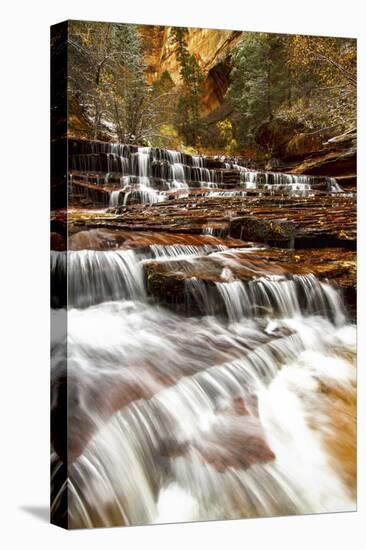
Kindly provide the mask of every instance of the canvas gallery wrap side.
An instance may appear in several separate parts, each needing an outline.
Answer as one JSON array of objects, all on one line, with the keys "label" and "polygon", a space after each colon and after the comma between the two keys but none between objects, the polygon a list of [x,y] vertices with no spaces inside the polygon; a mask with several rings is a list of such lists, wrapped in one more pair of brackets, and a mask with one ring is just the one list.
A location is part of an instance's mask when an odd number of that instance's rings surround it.
[{"label": "canvas gallery wrap side", "polygon": [[51,275],[52,287],[51,436],[51,517],[54,524],[71,529],[354,511],[356,507],[356,39],[68,20],[51,28],[51,161]]}]

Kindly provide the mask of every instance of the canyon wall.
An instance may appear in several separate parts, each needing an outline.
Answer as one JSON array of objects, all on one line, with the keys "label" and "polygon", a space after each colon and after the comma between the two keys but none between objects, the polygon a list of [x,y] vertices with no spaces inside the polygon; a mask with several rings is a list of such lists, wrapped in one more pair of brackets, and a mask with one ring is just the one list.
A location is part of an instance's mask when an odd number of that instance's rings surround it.
[{"label": "canyon wall", "polygon": [[[187,45],[189,50],[196,58],[205,74],[204,93],[202,100],[203,112],[205,116],[211,113],[221,106],[229,84],[230,64],[230,52],[240,39],[241,31],[220,30],[188,28]],[[180,66],[176,56],[176,48],[174,44],[171,31],[172,27],[154,26],[141,26],[140,30],[146,51],[145,60],[147,67],[147,77],[150,82],[160,77],[163,72],[168,71],[175,84],[180,84]]]}]

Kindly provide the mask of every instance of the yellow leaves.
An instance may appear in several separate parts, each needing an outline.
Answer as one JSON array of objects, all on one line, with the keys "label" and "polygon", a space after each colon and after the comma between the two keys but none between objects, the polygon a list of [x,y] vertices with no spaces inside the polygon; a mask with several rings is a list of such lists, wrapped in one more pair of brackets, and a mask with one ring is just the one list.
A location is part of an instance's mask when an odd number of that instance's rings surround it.
[{"label": "yellow leaves", "polygon": [[232,138],[232,124],[230,120],[229,119],[225,119],[216,123],[216,127],[218,128],[221,139],[226,142],[230,141]]},{"label": "yellow leaves", "polygon": [[288,37],[288,64],[292,71],[300,74],[303,68],[311,69],[314,75],[318,75],[324,85],[330,86],[335,85],[339,85],[343,80],[352,79],[352,75],[356,75],[356,42],[351,40],[342,38],[320,37],[295,35]]},{"label": "yellow leaves", "polygon": [[231,139],[228,145],[226,146],[225,151],[226,154],[231,155],[235,154],[238,150],[239,149],[239,145],[236,139],[232,138],[234,139]]},{"label": "yellow leaves", "polygon": [[159,131],[160,134],[165,137],[169,137],[178,138],[178,133],[174,125],[172,124],[164,124],[160,126]]},{"label": "yellow leaves", "polygon": [[231,131],[232,129],[232,123],[229,119],[225,119],[220,121],[216,123],[216,125],[220,131],[225,132]]},{"label": "yellow leaves", "polygon": [[216,126],[219,132],[220,139],[222,143],[222,147],[224,147],[225,151],[228,155],[232,154],[238,150],[238,144],[233,135],[233,127],[232,123],[229,119],[225,119],[216,123]]}]

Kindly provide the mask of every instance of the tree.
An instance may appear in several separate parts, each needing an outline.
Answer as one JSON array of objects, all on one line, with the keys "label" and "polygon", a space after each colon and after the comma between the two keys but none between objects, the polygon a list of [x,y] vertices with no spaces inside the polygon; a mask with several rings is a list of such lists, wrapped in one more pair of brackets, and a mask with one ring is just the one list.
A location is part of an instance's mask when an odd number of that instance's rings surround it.
[{"label": "tree", "polygon": [[205,127],[204,123],[200,115],[200,103],[202,92],[202,88],[204,77],[196,57],[192,54],[190,54],[187,45],[187,37],[188,29],[180,27],[173,27],[172,32],[173,40],[176,45],[176,53],[177,59],[180,65],[180,74],[182,81],[182,88],[177,107],[176,124],[179,132],[184,139],[187,145],[197,145]]},{"label": "tree", "polygon": [[273,127],[281,130],[281,125],[294,133],[298,131],[323,134],[324,138],[354,127],[356,122],[356,42],[351,39],[270,34],[266,33],[245,33],[242,39],[233,52],[232,61],[231,83],[227,95],[236,111],[234,130],[242,146],[248,145],[265,128]]},{"label": "tree", "polygon": [[312,126],[320,126],[336,128],[343,130],[356,126],[356,103],[357,69],[356,39],[320,37],[295,35],[288,37],[288,64],[294,77],[300,85],[306,82],[306,100],[302,105],[304,114],[310,119]]},{"label": "tree", "polygon": [[169,91],[158,92],[156,88],[147,84],[145,74],[144,54],[140,34],[136,25],[118,24],[71,22],[69,36],[69,92],[92,122],[94,139],[101,139],[104,133],[117,137],[121,141],[127,143],[148,143],[159,135],[159,126],[165,122],[164,110],[169,101]]},{"label": "tree", "polygon": [[233,126],[232,122],[228,119],[224,119],[217,122],[216,126],[218,133],[218,144],[222,149],[223,147],[226,154],[231,155],[235,153],[237,149],[238,145],[233,135]]},{"label": "tree", "polygon": [[270,121],[278,107],[285,101],[291,102],[291,77],[285,63],[285,47],[284,36],[266,33],[246,33],[233,52],[232,61],[231,83],[227,95],[234,107],[239,111],[241,119],[238,128],[241,139],[244,143],[252,138],[256,128],[265,121]]},{"label": "tree", "polygon": [[69,24],[68,47],[68,64],[69,72],[68,79],[70,96],[76,100],[80,107],[91,119],[94,130],[94,138],[98,137],[103,110],[103,96],[104,89],[103,72],[112,59],[112,55],[108,48],[109,39],[111,32],[111,24],[105,24],[86,22],[71,21]]}]

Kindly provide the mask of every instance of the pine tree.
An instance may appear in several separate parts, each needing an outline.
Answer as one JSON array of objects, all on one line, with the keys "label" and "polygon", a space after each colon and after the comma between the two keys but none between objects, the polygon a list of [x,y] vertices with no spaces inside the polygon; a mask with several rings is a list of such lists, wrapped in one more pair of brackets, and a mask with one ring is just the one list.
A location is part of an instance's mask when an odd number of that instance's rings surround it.
[{"label": "pine tree", "polygon": [[177,47],[176,52],[177,59],[180,65],[180,74],[182,81],[182,88],[177,107],[176,124],[179,132],[184,139],[187,145],[196,145],[205,128],[204,123],[200,115],[200,100],[202,93],[202,88],[204,77],[197,60],[194,55],[189,53],[187,45],[187,28],[175,27],[172,30],[173,40]]},{"label": "pine tree", "polygon": [[234,51],[232,57],[232,63],[231,84],[228,91],[228,97],[235,108],[239,111],[241,119],[239,126],[239,132],[243,140],[250,139],[258,126],[265,121],[270,121],[273,117],[276,110],[284,101],[291,101],[291,76],[284,61],[286,52],[284,38],[280,35],[265,33],[247,33]]}]

